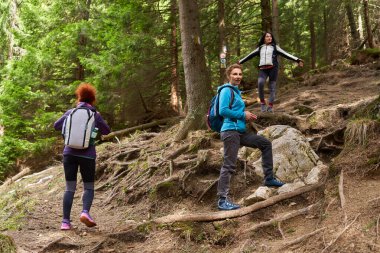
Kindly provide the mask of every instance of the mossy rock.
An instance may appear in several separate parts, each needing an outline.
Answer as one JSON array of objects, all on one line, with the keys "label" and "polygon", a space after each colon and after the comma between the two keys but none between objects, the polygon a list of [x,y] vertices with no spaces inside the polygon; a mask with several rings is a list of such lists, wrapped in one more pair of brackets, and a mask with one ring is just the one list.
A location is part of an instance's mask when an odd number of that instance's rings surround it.
[{"label": "mossy rock", "polygon": [[0,252],[3,252],[12,253],[16,252],[16,246],[13,239],[10,237],[6,235],[0,234]]}]

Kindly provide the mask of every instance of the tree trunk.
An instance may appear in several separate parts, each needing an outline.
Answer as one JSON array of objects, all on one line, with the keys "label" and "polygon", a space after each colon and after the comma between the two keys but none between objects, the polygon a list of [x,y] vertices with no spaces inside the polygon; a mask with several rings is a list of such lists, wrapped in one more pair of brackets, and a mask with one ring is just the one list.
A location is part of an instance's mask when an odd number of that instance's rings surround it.
[{"label": "tree trunk", "polygon": [[310,39],[311,58],[311,69],[315,69],[316,67],[316,39],[315,28],[314,17],[315,13],[314,8],[314,4],[312,0],[310,0],[309,5],[309,21]]},{"label": "tree trunk", "polygon": [[263,32],[268,32],[272,31],[271,12],[270,4],[270,0],[261,0],[261,12],[262,24],[262,28]]},{"label": "tree trunk", "polygon": [[177,1],[175,0],[171,0],[171,56],[172,60],[171,73],[171,106],[174,111],[180,114],[182,111],[182,105],[178,87],[179,83],[178,70],[178,53],[177,30],[177,22],[176,24],[177,16]]},{"label": "tree trunk", "polygon": [[226,44],[225,27],[225,11],[224,0],[218,0],[218,22],[219,42],[220,61],[219,76],[219,82],[220,84],[224,83],[225,79],[226,60],[227,48]]},{"label": "tree trunk", "polygon": [[[79,80],[83,81],[85,78],[85,72],[84,67],[81,62],[79,58],[76,58],[75,61],[76,66],[74,76],[75,80]],[[83,20],[88,21],[89,19],[89,12],[91,4],[91,0],[86,0],[85,3],[85,7],[79,14],[80,20]],[[86,45],[88,40],[85,31],[81,30],[79,33],[78,44],[79,45],[78,50],[85,50]]]},{"label": "tree trunk", "polygon": [[323,41],[324,49],[324,59],[326,64],[329,64],[329,57],[328,40],[328,32],[327,9],[326,4],[323,8],[323,31],[324,37]]},{"label": "tree trunk", "polygon": [[353,44],[352,48],[356,48],[360,40],[358,31],[356,26],[354,14],[352,8],[352,6],[350,2],[347,2],[345,5],[346,12],[349,23],[351,36],[352,36]]},{"label": "tree trunk", "polygon": [[363,8],[365,23],[368,41],[368,44],[369,48],[374,48],[374,45],[372,32],[371,28],[369,15],[368,10],[368,0],[363,0]]},{"label": "tree trunk", "polygon": [[211,92],[210,77],[206,66],[204,49],[201,43],[201,34],[199,16],[199,12],[196,0],[179,0],[179,11],[181,32],[182,54],[184,68],[186,91],[188,111],[187,115],[176,135],[174,140],[177,141],[184,139],[190,130],[196,130],[205,127],[205,122],[204,118],[207,111],[209,101],[212,95]]},{"label": "tree trunk", "polygon": [[278,45],[279,43],[280,45],[280,37],[279,30],[280,22],[279,17],[278,0],[272,0],[272,31]]}]

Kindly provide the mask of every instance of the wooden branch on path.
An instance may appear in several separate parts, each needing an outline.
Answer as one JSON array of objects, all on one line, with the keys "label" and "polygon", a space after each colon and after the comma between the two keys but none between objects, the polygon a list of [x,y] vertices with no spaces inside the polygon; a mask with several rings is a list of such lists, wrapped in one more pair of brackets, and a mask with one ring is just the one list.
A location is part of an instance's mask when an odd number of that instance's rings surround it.
[{"label": "wooden branch on path", "polygon": [[277,195],[268,199],[251,205],[240,209],[229,211],[223,211],[207,213],[191,214],[178,214],[170,215],[158,218],[151,222],[160,224],[165,223],[170,223],[182,221],[202,222],[211,221],[223,220],[224,219],[240,217],[266,207],[271,206],[283,200],[291,198],[317,189],[324,185],[324,181],[316,184],[306,186],[299,188],[294,191]]},{"label": "wooden branch on path", "polygon": [[101,137],[102,140],[108,140],[114,138],[112,137],[123,135],[128,133],[133,132],[137,130],[147,129],[158,125],[161,124],[167,123],[171,121],[177,120],[180,118],[178,117],[170,117],[172,118],[167,118],[158,120],[144,124],[121,130],[113,132],[112,132],[109,134]]}]

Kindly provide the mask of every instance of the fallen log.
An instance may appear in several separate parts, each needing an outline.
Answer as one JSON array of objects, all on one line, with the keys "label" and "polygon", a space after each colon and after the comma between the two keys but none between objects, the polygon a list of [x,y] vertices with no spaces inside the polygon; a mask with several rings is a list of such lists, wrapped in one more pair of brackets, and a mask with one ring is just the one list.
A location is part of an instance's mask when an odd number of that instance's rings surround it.
[{"label": "fallen log", "polygon": [[158,224],[188,221],[195,222],[201,222],[222,220],[224,219],[240,217],[269,206],[271,206],[283,200],[291,198],[317,189],[324,185],[324,181],[317,184],[305,186],[297,189],[295,191],[281,194],[270,198],[266,200],[262,201],[240,209],[229,211],[223,211],[207,213],[191,214],[175,214],[162,217],[152,220],[152,222]]},{"label": "fallen log", "polygon": [[178,117],[173,117],[169,118],[166,118],[140,125],[125,129],[113,132],[112,132],[109,134],[101,137],[102,141],[107,140],[114,138],[114,137],[123,135],[128,133],[133,132],[137,130],[147,129],[158,125],[161,124],[167,123],[171,121],[177,120],[180,118]]}]

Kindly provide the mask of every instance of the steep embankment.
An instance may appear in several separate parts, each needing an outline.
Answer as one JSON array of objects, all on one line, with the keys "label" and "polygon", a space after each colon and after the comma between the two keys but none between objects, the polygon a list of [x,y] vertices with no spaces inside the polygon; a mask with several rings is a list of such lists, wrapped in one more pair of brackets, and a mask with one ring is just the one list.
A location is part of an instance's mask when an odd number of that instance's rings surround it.
[{"label": "steep embankment", "polygon": [[[81,181],[76,192],[72,214],[73,230],[63,232],[59,230],[61,215],[61,204],[64,185],[62,164],[58,163],[39,173],[24,177],[17,182],[1,187],[1,228],[3,233],[12,237],[20,252],[287,252],[375,252],[379,250],[378,238],[380,202],[378,190],[380,186],[379,157],[380,142],[376,136],[379,132],[376,123],[365,131],[359,127],[360,136],[367,133],[365,146],[355,141],[358,136],[354,131],[349,150],[342,135],[348,129],[347,122],[369,104],[371,108],[378,105],[380,101],[370,102],[380,92],[380,71],[376,65],[361,66],[335,66],[305,76],[303,81],[289,85],[279,91],[279,100],[275,114],[259,114],[259,119],[253,127],[260,128],[277,124],[287,124],[299,129],[308,139],[314,150],[329,167],[327,178],[321,178],[319,186],[306,193],[301,193],[281,201],[262,201],[256,211],[237,218],[219,220],[220,212],[216,212],[216,182],[222,158],[220,152],[221,144],[217,135],[204,131],[194,132],[184,143],[172,144],[171,139],[176,126],[154,133],[138,133],[117,143],[104,143],[98,147],[99,155],[97,173],[98,180],[95,200],[91,212],[99,225],[94,228],[85,228],[78,219],[81,208]],[[237,201],[243,199],[254,192],[261,184],[261,178],[255,174],[252,165],[244,159],[238,161],[238,171],[232,182],[232,196]],[[221,221],[199,222],[154,223],[148,222],[169,215],[197,214],[204,213]],[[364,150],[367,156],[362,161],[358,155]],[[357,173],[365,167],[372,168],[370,172]],[[259,111],[256,104],[249,108],[254,112]]]}]

